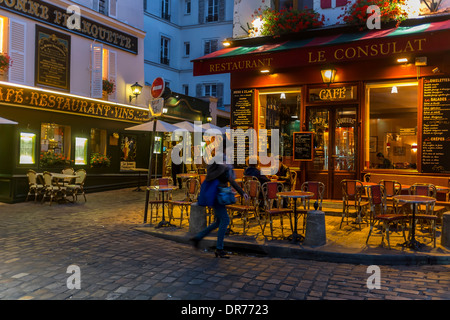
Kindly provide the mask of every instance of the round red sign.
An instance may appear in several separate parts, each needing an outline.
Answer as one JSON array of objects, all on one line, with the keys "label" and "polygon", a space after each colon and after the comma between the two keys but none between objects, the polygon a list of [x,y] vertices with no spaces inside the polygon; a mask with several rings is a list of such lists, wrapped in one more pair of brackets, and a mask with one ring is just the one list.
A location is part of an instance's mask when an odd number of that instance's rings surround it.
[{"label": "round red sign", "polygon": [[161,97],[162,93],[164,92],[165,86],[164,80],[161,77],[157,77],[152,83],[151,92],[153,98],[157,98]]}]

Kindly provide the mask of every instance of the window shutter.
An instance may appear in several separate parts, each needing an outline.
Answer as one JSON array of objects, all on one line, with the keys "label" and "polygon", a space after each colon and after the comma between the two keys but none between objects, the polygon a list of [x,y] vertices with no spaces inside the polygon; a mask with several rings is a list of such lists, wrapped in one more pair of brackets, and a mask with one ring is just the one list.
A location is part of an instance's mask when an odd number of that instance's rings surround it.
[{"label": "window shutter", "polygon": [[92,44],[92,58],[91,67],[92,71],[91,78],[91,98],[102,98],[103,81],[102,77],[103,61],[103,46],[100,44]]},{"label": "window shutter", "polygon": [[218,107],[222,107],[223,105],[224,87],[224,84],[222,83],[218,83],[217,86],[217,93],[216,93],[218,100],[217,105]]},{"label": "window shutter", "polygon": [[219,8],[218,21],[224,21],[225,19],[225,10],[226,12],[225,8],[226,4],[225,0],[219,0]]},{"label": "window shutter", "polygon": [[117,18],[117,0],[109,0],[109,16],[115,18]]},{"label": "window shutter", "polygon": [[25,63],[26,41],[26,24],[20,21],[16,20],[10,19],[10,29],[9,50],[9,54],[13,62],[9,70],[9,81],[12,82],[25,84],[25,77]]},{"label": "window shutter", "polygon": [[99,11],[99,0],[93,0],[93,10],[98,11]]},{"label": "window shutter", "polygon": [[203,95],[203,85],[201,84],[197,84],[196,87],[196,97],[202,97]]},{"label": "window shutter", "polygon": [[321,3],[321,7],[322,9],[331,8],[332,4],[331,5],[331,0],[321,0],[320,3]]},{"label": "window shutter", "polygon": [[199,24],[201,24],[205,23],[205,0],[199,0],[198,7],[199,5],[199,10],[198,14]]},{"label": "window shutter", "polygon": [[347,4],[347,0],[336,0],[336,7],[340,7],[348,5]]},{"label": "window shutter", "polygon": [[111,51],[110,49],[109,54],[109,64],[108,69],[109,75],[109,80],[112,80],[114,83],[115,89],[113,93],[109,95],[110,99],[114,101],[118,100],[117,99],[117,52],[115,51]]}]

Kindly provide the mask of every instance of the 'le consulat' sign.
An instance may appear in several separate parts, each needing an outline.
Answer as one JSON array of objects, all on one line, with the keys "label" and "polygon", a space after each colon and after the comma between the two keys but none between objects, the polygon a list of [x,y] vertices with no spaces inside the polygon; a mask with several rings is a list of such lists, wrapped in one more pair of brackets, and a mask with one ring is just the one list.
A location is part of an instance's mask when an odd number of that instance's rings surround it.
[{"label": "'le consulat' sign", "polygon": [[93,39],[118,48],[136,54],[138,53],[138,39],[133,36],[86,18],[80,15],[80,29],[69,28],[66,23],[71,16],[66,10],[43,1],[21,0],[0,0],[0,7],[11,12],[27,17],[76,34]]}]

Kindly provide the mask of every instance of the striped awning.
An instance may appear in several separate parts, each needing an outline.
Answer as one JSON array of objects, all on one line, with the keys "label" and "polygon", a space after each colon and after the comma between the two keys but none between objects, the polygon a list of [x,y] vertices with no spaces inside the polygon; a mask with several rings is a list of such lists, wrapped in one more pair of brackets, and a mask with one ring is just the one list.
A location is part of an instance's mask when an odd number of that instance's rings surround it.
[{"label": "striped awning", "polygon": [[259,45],[246,45],[222,49],[194,60],[194,76],[247,71],[255,71],[263,69],[279,69],[306,66],[313,64],[322,64],[381,58],[389,56],[410,55],[418,55],[429,52],[450,50],[450,20],[426,23],[420,25],[377,30],[372,30],[354,33],[345,33],[327,36],[321,36],[298,40],[283,41],[278,43],[271,43]]}]

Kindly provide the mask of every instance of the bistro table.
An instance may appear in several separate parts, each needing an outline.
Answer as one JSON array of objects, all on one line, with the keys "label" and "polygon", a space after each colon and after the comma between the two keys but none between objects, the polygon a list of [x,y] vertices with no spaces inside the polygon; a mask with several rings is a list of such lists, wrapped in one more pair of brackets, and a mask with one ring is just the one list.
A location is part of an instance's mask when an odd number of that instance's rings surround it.
[{"label": "bistro table", "polygon": [[[56,180],[56,182],[59,186],[59,181],[63,181],[63,185],[59,187],[64,187],[64,181],[70,181],[77,178],[78,176],[74,174],[67,174],[48,172],[51,174],[52,180]],[[61,190],[62,196],[62,200],[65,202],[70,202],[66,197],[66,193]],[[44,173],[37,173],[37,176],[44,176]]]},{"label": "bistro table", "polygon": [[138,172],[139,176],[138,177],[138,184],[137,188],[132,191],[134,191],[138,192],[145,191],[139,186],[141,186],[140,181],[141,183],[141,173],[143,172],[148,173],[148,169],[142,168],[131,168],[132,171]]},{"label": "bistro table", "polygon": [[298,198],[307,199],[305,198],[310,198],[314,196],[314,192],[292,191],[289,191],[285,192],[281,192],[277,193],[277,196],[285,198],[290,198],[294,200],[294,227],[293,234],[287,238],[293,243],[297,243],[299,241],[303,241],[304,237],[303,236],[298,234],[297,229],[297,207],[296,203]]},{"label": "bistro table", "polygon": [[165,204],[165,194],[178,188],[175,186],[151,186],[150,189],[153,190],[160,192],[161,192],[162,196],[162,221],[154,228],[158,228],[166,226],[175,226],[166,221],[165,218],[165,208],[164,210]]},{"label": "bistro table", "polygon": [[178,178],[182,180],[183,184],[184,184],[187,179],[194,178],[199,178],[199,174],[197,173],[179,173],[181,174],[177,174],[176,176],[177,180]]},{"label": "bistro table", "polygon": [[414,195],[397,195],[392,198],[400,202],[412,204],[413,205],[412,216],[411,238],[403,244],[405,246],[417,250],[420,246],[422,244],[415,239],[415,217],[417,210],[418,204],[428,204],[432,203],[436,201],[436,199],[431,197]]}]

